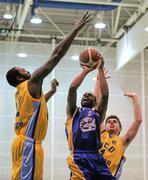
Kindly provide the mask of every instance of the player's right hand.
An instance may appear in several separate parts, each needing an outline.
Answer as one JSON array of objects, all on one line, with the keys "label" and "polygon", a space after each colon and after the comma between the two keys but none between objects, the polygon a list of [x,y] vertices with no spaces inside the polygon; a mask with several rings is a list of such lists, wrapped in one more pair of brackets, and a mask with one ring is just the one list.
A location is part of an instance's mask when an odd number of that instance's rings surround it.
[{"label": "player's right hand", "polygon": [[92,20],[90,17],[90,13],[89,15],[88,11],[83,15],[81,16],[79,20],[76,21],[75,25],[75,29],[79,31],[79,30],[83,28],[83,26]]}]

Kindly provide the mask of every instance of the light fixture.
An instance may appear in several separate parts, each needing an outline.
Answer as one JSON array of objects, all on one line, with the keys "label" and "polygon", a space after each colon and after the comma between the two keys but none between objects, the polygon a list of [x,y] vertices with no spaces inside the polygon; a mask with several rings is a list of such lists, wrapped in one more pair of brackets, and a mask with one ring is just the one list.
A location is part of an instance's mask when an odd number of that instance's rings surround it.
[{"label": "light fixture", "polygon": [[71,56],[71,59],[74,61],[78,61],[79,60],[79,56],[77,55],[73,55],[75,56]]},{"label": "light fixture", "polygon": [[100,29],[102,29],[106,27],[106,25],[103,20],[103,18],[104,12],[99,12],[101,13],[98,13],[95,20],[95,24],[94,27]]},{"label": "light fixture", "polygon": [[17,56],[22,58],[26,58],[27,56],[27,54],[25,53],[18,53]]},{"label": "light fixture", "polygon": [[144,30],[147,32],[148,32],[148,25],[147,28],[146,26]]},{"label": "light fixture", "polygon": [[103,22],[99,21],[95,23],[97,24],[94,25],[95,28],[102,29],[106,27],[106,24]]},{"label": "light fixture", "polygon": [[5,18],[3,19],[8,19],[8,20],[13,18],[13,16],[11,12],[10,11],[10,6],[7,6],[6,9],[6,11],[3,16]]},{"label": "light fixture", "polygon": [[35,24],[39,24],[43,21],[42,20],[38,14],[38,9],[34,7],[32,7],[31,12],[31,17],[32,15],[30,22],[31,20],[31,23]]},{"label": "light fixture", "polygon": [[39,24],[43,21],[42,20],[39,15],[35,14],[36,15],[33,15],[31,19],[31,23],[35,24]]},{"label": "light fixture", "polygon": [[8,20],[13,18],[12,14],[9,12],[5,12],[4,16],[3,14],[4,19],[8,19]]}]

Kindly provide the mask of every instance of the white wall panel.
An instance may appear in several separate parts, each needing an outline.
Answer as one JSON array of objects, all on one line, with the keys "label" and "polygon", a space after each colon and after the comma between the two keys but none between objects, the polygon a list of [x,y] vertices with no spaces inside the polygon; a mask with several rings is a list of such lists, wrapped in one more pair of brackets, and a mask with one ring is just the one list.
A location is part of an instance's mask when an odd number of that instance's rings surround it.
[{"label": "white wall panel", "polygon": [[135,26],[128,31],[130,32],[125,32],[125,33],[122,39],[118,42],[117,47],[117,69],[121,68],[123,66],[129,61],[136,57],[139,53],[148,46],[148,33],[144,30],[147,26],[148,20],[148,13],[146,13],[141,19],[139,22],[137,22]]}]

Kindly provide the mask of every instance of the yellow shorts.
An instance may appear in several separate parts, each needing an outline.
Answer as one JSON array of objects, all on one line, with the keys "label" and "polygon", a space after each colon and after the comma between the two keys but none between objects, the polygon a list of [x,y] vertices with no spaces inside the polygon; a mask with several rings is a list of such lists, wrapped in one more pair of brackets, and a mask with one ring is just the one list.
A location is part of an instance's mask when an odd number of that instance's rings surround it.
[{"label": "yellow shorts", "polygon": [[[34,180],[42,180],[43,178],[43,164],[44,154],[41,142],[34,141],[36,142],[31,141],[34,139],[19,135],[14,140],[12,144],[11,150],[12,156],[12,174],[11,179],[14,180],[21,180],[21,177],[25,176],[26,177],[28,176],[29,177],[25,180],[30,179],[29,176],[30,177],[29,173],[33,173],[31,175],[33,179]],[[33,159],[33,163],[29,163],[31,162],[29,158],[32,150],[33,154],[32,159]],[[25,169],[24,168],[24,162],[25,164],[25,168],[26,168],[26,164],[29,165],[27,170]],[[32,147],[30,152],[30,150],[25,151],[26,147],[28,148]],[[32,149],[33,149],[34,149],[33,152]],[[23,174],[27,173],[26,174],[26,175]],[[28,154],[28,158],[27,156]],[[31,165],[31,169],[30,167]],[[29,172],[30,171],[32,172]]]}]

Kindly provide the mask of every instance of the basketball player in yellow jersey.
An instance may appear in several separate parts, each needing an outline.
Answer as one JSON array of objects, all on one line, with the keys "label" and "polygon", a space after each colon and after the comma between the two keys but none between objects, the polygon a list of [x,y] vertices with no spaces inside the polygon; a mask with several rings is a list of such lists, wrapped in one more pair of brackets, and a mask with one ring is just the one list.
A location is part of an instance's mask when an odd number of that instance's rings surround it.
[{"label": "basketball player in yellow jersey", "polygon": [[113,176],[118,180],[121,174],[123,163],[124,165],[125,159],[124,152],[136,135],[140,126],[142,120],[140,107],[137,96],[134,92],[130,92],[125,94],[124,95],[131,98],[133,104],[134,114],[134,119],[133,121],[126,132],[123,136],[119,136],[120,133],[122,129],[121,123],[119,119],[116,115],[111,115],[106,118],[105,125],[103,123],[101,126],[101,139],[102,147],[100,151],[103,155],[104,159],[105,159],[108,166]]},{"label": "basketball player in yellow jersey", "polygon": [[[42,91],[42,86],[44,78],[50,73],[59,62],[68,50],[78,32],[83,28],[85,24],[90,21],[88,12],[86,12],[76,23],[74,28],[67,37],[66,37],[57,45],[48,61],[36,70],[34,71],[32,75],[24,69],[19,67],[14,67],[8,71],[6,77],[9,84],[17,88],[16,97],[16,110],[17,108],[15,127],[16,138],[14,140],[12,144],[12,180],[42,180],[43,176],[43,151],[41,143],[45,137],[47,128],[47,109],[46,102],[50,97],[50,92],[44,95]],[[54,87],[58,85],[55,81]]]}]

